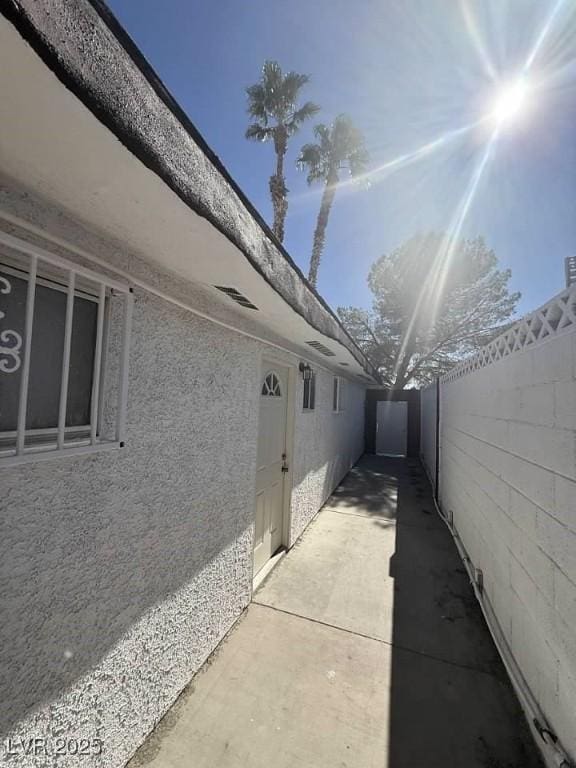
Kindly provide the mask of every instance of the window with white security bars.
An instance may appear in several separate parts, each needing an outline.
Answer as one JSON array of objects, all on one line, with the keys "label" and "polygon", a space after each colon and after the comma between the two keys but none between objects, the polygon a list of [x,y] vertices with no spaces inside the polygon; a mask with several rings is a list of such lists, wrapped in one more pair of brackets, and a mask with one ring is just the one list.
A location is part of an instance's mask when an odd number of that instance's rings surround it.
[{"label": "window with white security bars", "polygon": [[124,446],[128,377],[129,346],[133,298],[128,285],[79,266],[14,236],[0,231],[0,464],[11,464],[65,454],[76,454]]}]

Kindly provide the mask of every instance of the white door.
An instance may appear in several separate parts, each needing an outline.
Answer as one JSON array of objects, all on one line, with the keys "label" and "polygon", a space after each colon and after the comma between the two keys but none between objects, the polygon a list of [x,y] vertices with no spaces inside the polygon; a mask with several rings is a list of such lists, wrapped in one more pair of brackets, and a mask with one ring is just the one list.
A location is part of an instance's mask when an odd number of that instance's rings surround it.
[{"label": "white door", "polygon": [[376,454],[405,456],[407,445],[407,426],[408,402],[378,401],[377,406],[376,445]]},{"label": "white door", "polygon": [[287,466],[286,455],[286,431],[288,388],[288,369],[275,365],[265,363],[260,388],[260,404],[256,488],[255,532],[254,537],[254,574],[258,572],[282,544],[284,485],[285,470]]}]

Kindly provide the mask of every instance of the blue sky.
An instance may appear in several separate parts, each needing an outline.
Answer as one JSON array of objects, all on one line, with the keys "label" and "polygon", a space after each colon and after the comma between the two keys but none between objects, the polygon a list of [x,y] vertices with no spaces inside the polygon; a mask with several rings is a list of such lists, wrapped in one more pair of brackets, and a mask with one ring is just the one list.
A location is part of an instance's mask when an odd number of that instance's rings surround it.
[{"label": "blue sky", "polygon": [[[108,4],[182,107],[264,217],[271,222],[268,182],[274,161],[272,145],[248,142],[243,136],[247,125],[245,87],[257,81],[264,59],[277,59],[283,68],[310,74],[313,79],[302,95],[323,106],[317,121],[328,122],[341,112],[349,113],[365,135],[373,170],[475,120],[489,108],[496,86],[521,70],[552,13],[557,10],[531,67],[529,81],[537,83],[524,116],[502,134],[477,188],[462,233],[484,236],[504,266],[513,269],[511,288],[522,291],[521,312],[529,311],[563,288],[563,257],[576,254],[576,7],[573,0],[274,0],[195,2],[188,0],[110,0]],[[330,220],[318,288],[331,305],[369,306],[372,300],[365,281],[371,262],[416,232],[449,228],[488,140],[486,126],[465,132],[416,162],[374,174],[370,187],[348,187],[339,193]],[[311,139],[312,123],[294,138],[287,158],[287,182],[290,192],[285,246],[306,273],[321,189],[309,189],[295,162],[300,146]]]}]

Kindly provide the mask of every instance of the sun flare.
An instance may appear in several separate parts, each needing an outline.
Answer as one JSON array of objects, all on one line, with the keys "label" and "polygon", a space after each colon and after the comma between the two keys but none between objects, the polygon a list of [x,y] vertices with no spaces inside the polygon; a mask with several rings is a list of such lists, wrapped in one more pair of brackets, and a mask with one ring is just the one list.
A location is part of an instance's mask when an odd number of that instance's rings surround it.
[{"label": "sun flare", "polygon": [[518,121],[526,110],[530,89],[528,83],[524,77],[501,85],[495,96],[490,116],[498,126]]}]

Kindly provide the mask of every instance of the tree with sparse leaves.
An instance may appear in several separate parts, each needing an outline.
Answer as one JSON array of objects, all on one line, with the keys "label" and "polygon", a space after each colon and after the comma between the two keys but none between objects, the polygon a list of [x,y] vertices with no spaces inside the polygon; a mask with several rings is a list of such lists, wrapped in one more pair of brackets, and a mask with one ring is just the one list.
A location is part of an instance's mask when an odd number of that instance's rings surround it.
[{"label": "tree with sparse leaves", "polygon": [[481,238],[453,240],[446,235],[430,233],[412,237],[397,249],[379,258],[370,269],[368,283],[373,296],[373,306],[371,311],[351,307],[338,309],[339,316],[348,331],[379,370],[385,385],[396,389],[425,385],[486,344],[507,328],[521,294],[509,291],[510,270],[499,270],[496,256]]},{"label": "tree with sparse leaves", "polygon": [[299,129],[304,121],[312,117],[319,111],[319,106],[309,100],[299,107],[300,90],[309,82],[309,76],[292,72],[284,74],[277,61],[266,61],[263,66],[260,81],[246,89],[248,100],[248,113],[255,122],[250,125],[246,132],[246,138],[259,141],[273,141],[276,157],[276,171],[270,178],[269,184],[274,216],[272,230],[281,243],[284,238],[284,225],[288,209],[287,190],[284,174],[284,162],[289,140]]},{"label": "tree with sparse leaves", "polygon": [[320,124],[314,127],[316,142],[303,145],[298,161],[299,168],[308,170],[307,183],[322,182],[324,187],[314,235],[308,281],[316,287],[318,271],[324,246],[327,224],[342,171],[356,178],[365,171],[369,159],[362,135],[347,115],[339,115],[330,126]]}]

